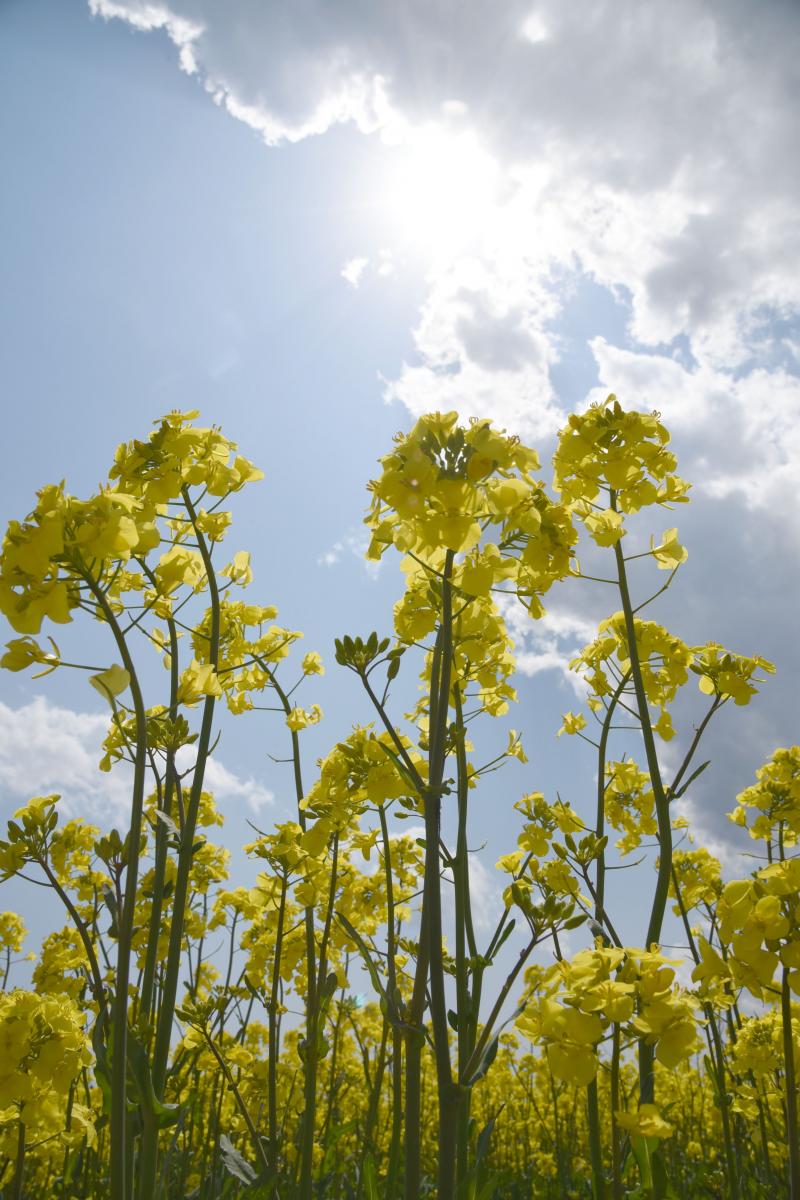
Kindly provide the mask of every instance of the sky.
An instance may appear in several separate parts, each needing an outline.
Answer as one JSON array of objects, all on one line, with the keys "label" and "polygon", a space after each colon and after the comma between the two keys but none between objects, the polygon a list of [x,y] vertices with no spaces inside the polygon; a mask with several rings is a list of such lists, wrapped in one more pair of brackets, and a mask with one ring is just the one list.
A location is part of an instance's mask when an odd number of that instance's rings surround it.
[{"label": "sky", "polygon": [[[309,763],[369,715],[352,677],[332,664],[333,637],[389,629],[402,581],[396,561],[371,570],[363,561],[366,484],[395,433],[432,408],[488,417],[540,448],[544,469],[565,416],[614,390],[625,406],[657,409],[672,432],[682,474],[693,481],[692,505],[654,517],[654,534],[676,522],[691,557],[653,615],[691,644],[712,640],[774,660],[779,671],[748,710],[725,709],[707,742],[712,765],[695,787],[689,809],[698,831],[732,865],[741,842],[723,816],[774,747],[797,742],[800,431],[800,297],[796,104],[800,69],[800,11],[792,0],[674,0],[668,5],[633,0],[394,2],[234,0],[4,0],[0,7],[2,306],[0,340],[7,446],[0,482],[0,521],[26,515],[40,486],[65,477],[71,492],[87,495],[106,474],[117,442],[142,435],[169,408],[199,408],[264,469],[266,479],[235,498],[231,548],[252,550],[256,601],[278,604],[281,620],[324,655],[328,674],[304,685],[303,699],[321,702],[326,719],[306,736]],[[508,724],[521,730],[530,761],[494,776],[474,805],[476,870],[487,911],[498,903],[491,863],[514,846],[519,823],[511,804],[525,791],[557,792],[588,812],[595,768],[587,747],[556,735],[562,713],[580,703],[566,663],[614,606],[597,586],[571,582],[552,594],[542,623],[514,617],[521,703],[484,744],[504,743]],[[65,671],[40,681],[0,674],[0,807],[5,815],[33,794],[60,791],[67,811],[101,821],[124,811],[127,782],[95,771],[106,714],[86,681]],[[214,780],[232,850],[252,835],[248,824],[289,818],[293,803],[279,724],[264,713],[224,722]],[[699,710],[690,704],[664,763],[675,761]],[[9,883],[0,904],[28,913],[31,902]],[[78,651],[90,635],[75,624],[61,640]],[[643,884],[615,883],[624,902]]]}]

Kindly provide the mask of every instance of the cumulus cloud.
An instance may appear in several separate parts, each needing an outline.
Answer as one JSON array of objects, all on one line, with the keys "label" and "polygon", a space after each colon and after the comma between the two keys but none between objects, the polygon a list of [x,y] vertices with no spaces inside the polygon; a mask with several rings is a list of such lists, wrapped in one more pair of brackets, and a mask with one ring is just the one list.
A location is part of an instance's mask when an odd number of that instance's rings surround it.
[{"label": "cumulus cloud", "polygon": [[[108,730],[108,717],[104,714],[78,712],[52,704],[44,696],[16,709],[0,703],[0,787],[9,808],[15,808],[34,796],[56,793],[62,797],[61,809],[65,814],[105,824],[125,819],[130,807],[131,773],[126,764],[120,764],[108,773],[99,771],[100,745]],[[206,768],[205,787],[214,793],[221,806],[244,803],[251,813],[258,813],[273,802],[272,793],[253,778],[243,778],[212,757]],[[192,767],[192,749],[186,746],[181,752],[180,770],[186,770]]]},{"label": "cumulus cloud", "polygon": [[[770,371],[759,366],[736,376],[702,364],[690,369],[674,359],[660,355],[623,350],[598,337],[591,342],[601,383],[588,400],[600,400],[611,390],[661,412],[666,425],[678,435],[692,434],[682,439],[692,456],[683,468],[699,489],[719,498],[732,497],[741,500],[747,508],[764,511],[780,521],[792,514],[800,481],[800,378],[782,368]],[[795,520],[786,521],[786,533],[796,538],[800,532]]]},{"label": "cumulus cloud", "polygon": [[586,690],[581,678],[569,669],[569,663],[582,648],[596,636],[596,624],[581,613],[565,609],[547,612],[543,618],[533,621],[516,599],[501,600],[504,619],[514,640],[517,668],[521,674],[531,677],[546,671],[557,671],[561,676],[563,681],[581,700],[585,699]]},{"label": "cumulus cloud", "polygon": [[513,255],[497,253],[490,264],[476,257],[462,258],[443,266],[431,277],[430,289],[413,336],[418,361],[404,365],[398,378],[386,384],[386,401],[401,401],[415,417],[426,411],[457,409],[464,418],[491,415],[509,428],[535,438],[551,434],[558,428],[563,416],[552,387],[549,372],[558,355],[543,326],[559,310],[554,295]]},{"label": "cumulus cloud", "polygon": [[575,261],[610,286],[627,286],[633,299],[633,332],[640,341],[661,344],[688,330],[702,353],[720,363],[742,354],[758,310],[798,304],[800,284],[793,267],[800,241],[796,210],[798,173],[793,114],[799,74],[800,16],[792,0],[772,0],[755,11],[742,0],[677,0],[669,5],[642,5],[635,0],[515,1],[498,7],[487,0],[465,0],[453,22],[451,5],[439,2],[399,6],[390,3],[280,6],[245,0],[233,7],[220,0],[89,0],[93,14],[124,19],[141,30],[163,29],[178,49],[182,68],[199,76],[212,96],[274,144],[318,134],[343,121],[400,143],[430,121],[470,129],[503,164],[505,197],[496,221],[515,230],[519,258]]}]

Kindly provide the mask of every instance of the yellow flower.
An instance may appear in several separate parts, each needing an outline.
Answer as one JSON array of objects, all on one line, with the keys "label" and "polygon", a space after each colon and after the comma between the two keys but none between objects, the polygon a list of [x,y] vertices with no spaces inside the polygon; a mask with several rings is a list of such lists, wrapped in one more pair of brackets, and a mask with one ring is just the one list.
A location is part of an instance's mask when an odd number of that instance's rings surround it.
[{"label": "yellow flower", "polygon": [[295,731],[299,731],[319,722],[323,716],[321,708],[318,704],[313,704],[310,710],[306,710],[300,707],[293,708],[286,717],[286,723],[290,730]]},{"label": "yellow flower", "polygon": [[36,664],[44,664],[50,671],[58,666],[60,659],[57,646],[50,638],[55,653],[46,652],[32,637],[22,637],[8,642],[6,652],[0,660],[0,667],[16,672]]},{"label": "yellow flower", "polygon": [[177,544],[162,556],[154,571],[162,593],[168,594],[181,585],[185,584],[198,591],[205,581],[205,570],[200,553]]},{"label": "yellow flower", "polygon": [[616,1122],[624,1129],[635,1135],[650,1138],[666,1139],[674,1135],[674,1127],[664,1120],[661,1115],[658,1106],[646,1103],[641,1105],[636,1113],[621,1111],[615,1112]]},{"label": "yellow flower", "polygon": [[178,702],[188,705],[196,704],[203,696],[218,698],[222,696],[222,688],[218,677],[211,664],[201,664],[195,658],[181,675],[178,692]]},{"label": "yellow flower", "polygon": [[250,552],[240,551],[234,555],[232,562],[228,564],[221,570],[220,575],[229,577],[233,582],[243,586],[247,586],[252,582],[253,576],[250,564]]},{"label": "yellow flower", "polygon": [[562,715],[562,724],[557,733],[558,738],[564,733],[571,735],[576,734],[585,728],[587,723],[585,717],[581,714],[576,714],[569,712]]},{"label": "yellow flower", "polygon": [[320,654],[315,651],[310,651],[303,657],[301,666],[304,675],[321,675],[325,673],[325,669]]},{"label": "yellow flower", "polygon": [[23,920],[15,912],[0,912],[0,949],[7,949],[14,953],[20,952],[27,931]]},{"label": "yellow flower", "polygon": [[113,664],[110,668],[89,677],[90,684],[107,700],[120,694],[126,690],[130,683],[130,675],[124,668],[117,664]]},{"label": "yellow flower", "polygon": [[656,559],[659,569],[671,570],[688,560],[688,551],[678,541],[678,528],[671,528],[664,533],[661,543],[657,547],[651,537],[651,552]]}]

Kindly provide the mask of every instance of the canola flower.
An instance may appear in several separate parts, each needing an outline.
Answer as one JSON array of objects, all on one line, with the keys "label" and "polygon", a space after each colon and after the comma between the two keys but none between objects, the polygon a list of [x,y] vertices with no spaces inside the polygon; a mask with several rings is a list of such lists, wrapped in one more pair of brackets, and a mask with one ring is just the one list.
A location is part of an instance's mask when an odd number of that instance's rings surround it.
[{"label": "canola flower", "polygon": [[[342,635],[333,653],[372,711],[313,766],[306,761],[307,729],[325,721],[313,689],[330,664],[316,649],[297,657],[300,632],[278,624],[276,607],[248,599],[255,572],[246,550],[217,561],[233,524],[228,500],[262,475],[218,429],[196,426],[196,413],[168,413],[148,438],[119,447],[106,482],[88,501],[72,497],[62,484],[43,488],[28,519],[10,522],[0,557],[0,607],[12,630],[1,665],[45,678],[57,670],[83,670],[110,717],[98,764],[108,773],[127,763],[133,778],[128,828],[100,828],[62,814],[58,795],[33,797],[12,816],[0,844],[0,876],[51,889],[66,923],[44,937],[25,988],[17,986],[26,929],[17,913],[0,913],[2,1072],[0,1079],[0,1193],[14,1198],[47,1194],[132,1200],[241,1196],[402,1198],[639,1197],[800,1195],[796,1068],[800,1049],[800,748],[780,748],[739,795],[730,820],[766,853],[748,878],[728,879],[708,849],[690,843],[674,805],[706,771],[698,752],[707,725],[751,704],[775,667],[762,657],[683,641],[642,611],[672,582],[688,553],[676,530],[638,533],[649,512],[688,500],[661,417],[624,409],[614,397],[569,418],[555,448],[553,493],[542,483],[537,452],[483,420],[461,425],[456,413],[428,414],[398,438],[369,488],[370,557],[398,552],[404,590],[390,617],[391,634]],[[607,560],[612,611],[571,665],[586,686],[586,705],[551,732],[582,744],[597,782],[589,804],[535,790],[539,728],[509,729],[490,758],[482,755],[482,726],[502,721],[518,699],[507,605],[519,602],[534,621],[562,580],[583,575],[577,553],[581,531]],[[255,871],[248,886],[235,880],[206,772],[222,717],[247,713],[284,739],[289,808],[245,848]],[[513,760],[527,782],[509,800],[519,815],[518,843],[498,858],[502,898],[491,926],[477,909],[472,816],[488,775]],[[636,869],[643,909],[638,939],[624,943],[609,871]],[[76,664],[65,650],[71,622],[94,617],[96,661]],[[415,662],[419,694],[409,713],[397,712],[393,682]],[[164,666],[158,703],[146,705],[142,680],[154,654]],[[684,929],[684,956],[660,944],[669,910]],[[656,747],[673,740],[684,756],[667,776]],[[638,576],[650,568],[667,573],[655,593]]]}]

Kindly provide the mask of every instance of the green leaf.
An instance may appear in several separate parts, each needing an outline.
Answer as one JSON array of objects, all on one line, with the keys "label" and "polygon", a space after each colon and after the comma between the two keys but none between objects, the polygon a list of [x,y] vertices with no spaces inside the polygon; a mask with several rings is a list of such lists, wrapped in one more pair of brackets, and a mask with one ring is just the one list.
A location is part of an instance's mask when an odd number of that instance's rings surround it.
[{"label": "green leaf", "polygon": [[364,1159],[362,1179],[366,1200],[379,1200],[378,1181],[375,1163],[371,1153],[368,1153]]},{"label": "green leaf", "polygon": [[144,1120],[155,1125],[160,1130],[175,1124],[180,1119],[180,1105],[167,1105],[158,1099],[153,1084],[151,1068],[146,1048],[132,1031],[128,1029],[127,1040],[127,1062],[130,1073],[135,1083]]},{"label": "green leaf", "polygon": [[220,1146],[223,1164],[226,1170],[237,1179],[246,1184],[251,1184],[256,1180],[257,1174],[247,1161],[233,1145],[227,1135],[222,1134],[220,1138]]},{"label": "green leaf", "polygon": [[486,1074],[494,1061],[498,1052],[500,1036],[506,1028],[516,1020],[523,1011],[526,1005],[522,1004],[503,1022],[486,1046],[472,1075],[462,1083],[464,1087],[471,1087]]}]

